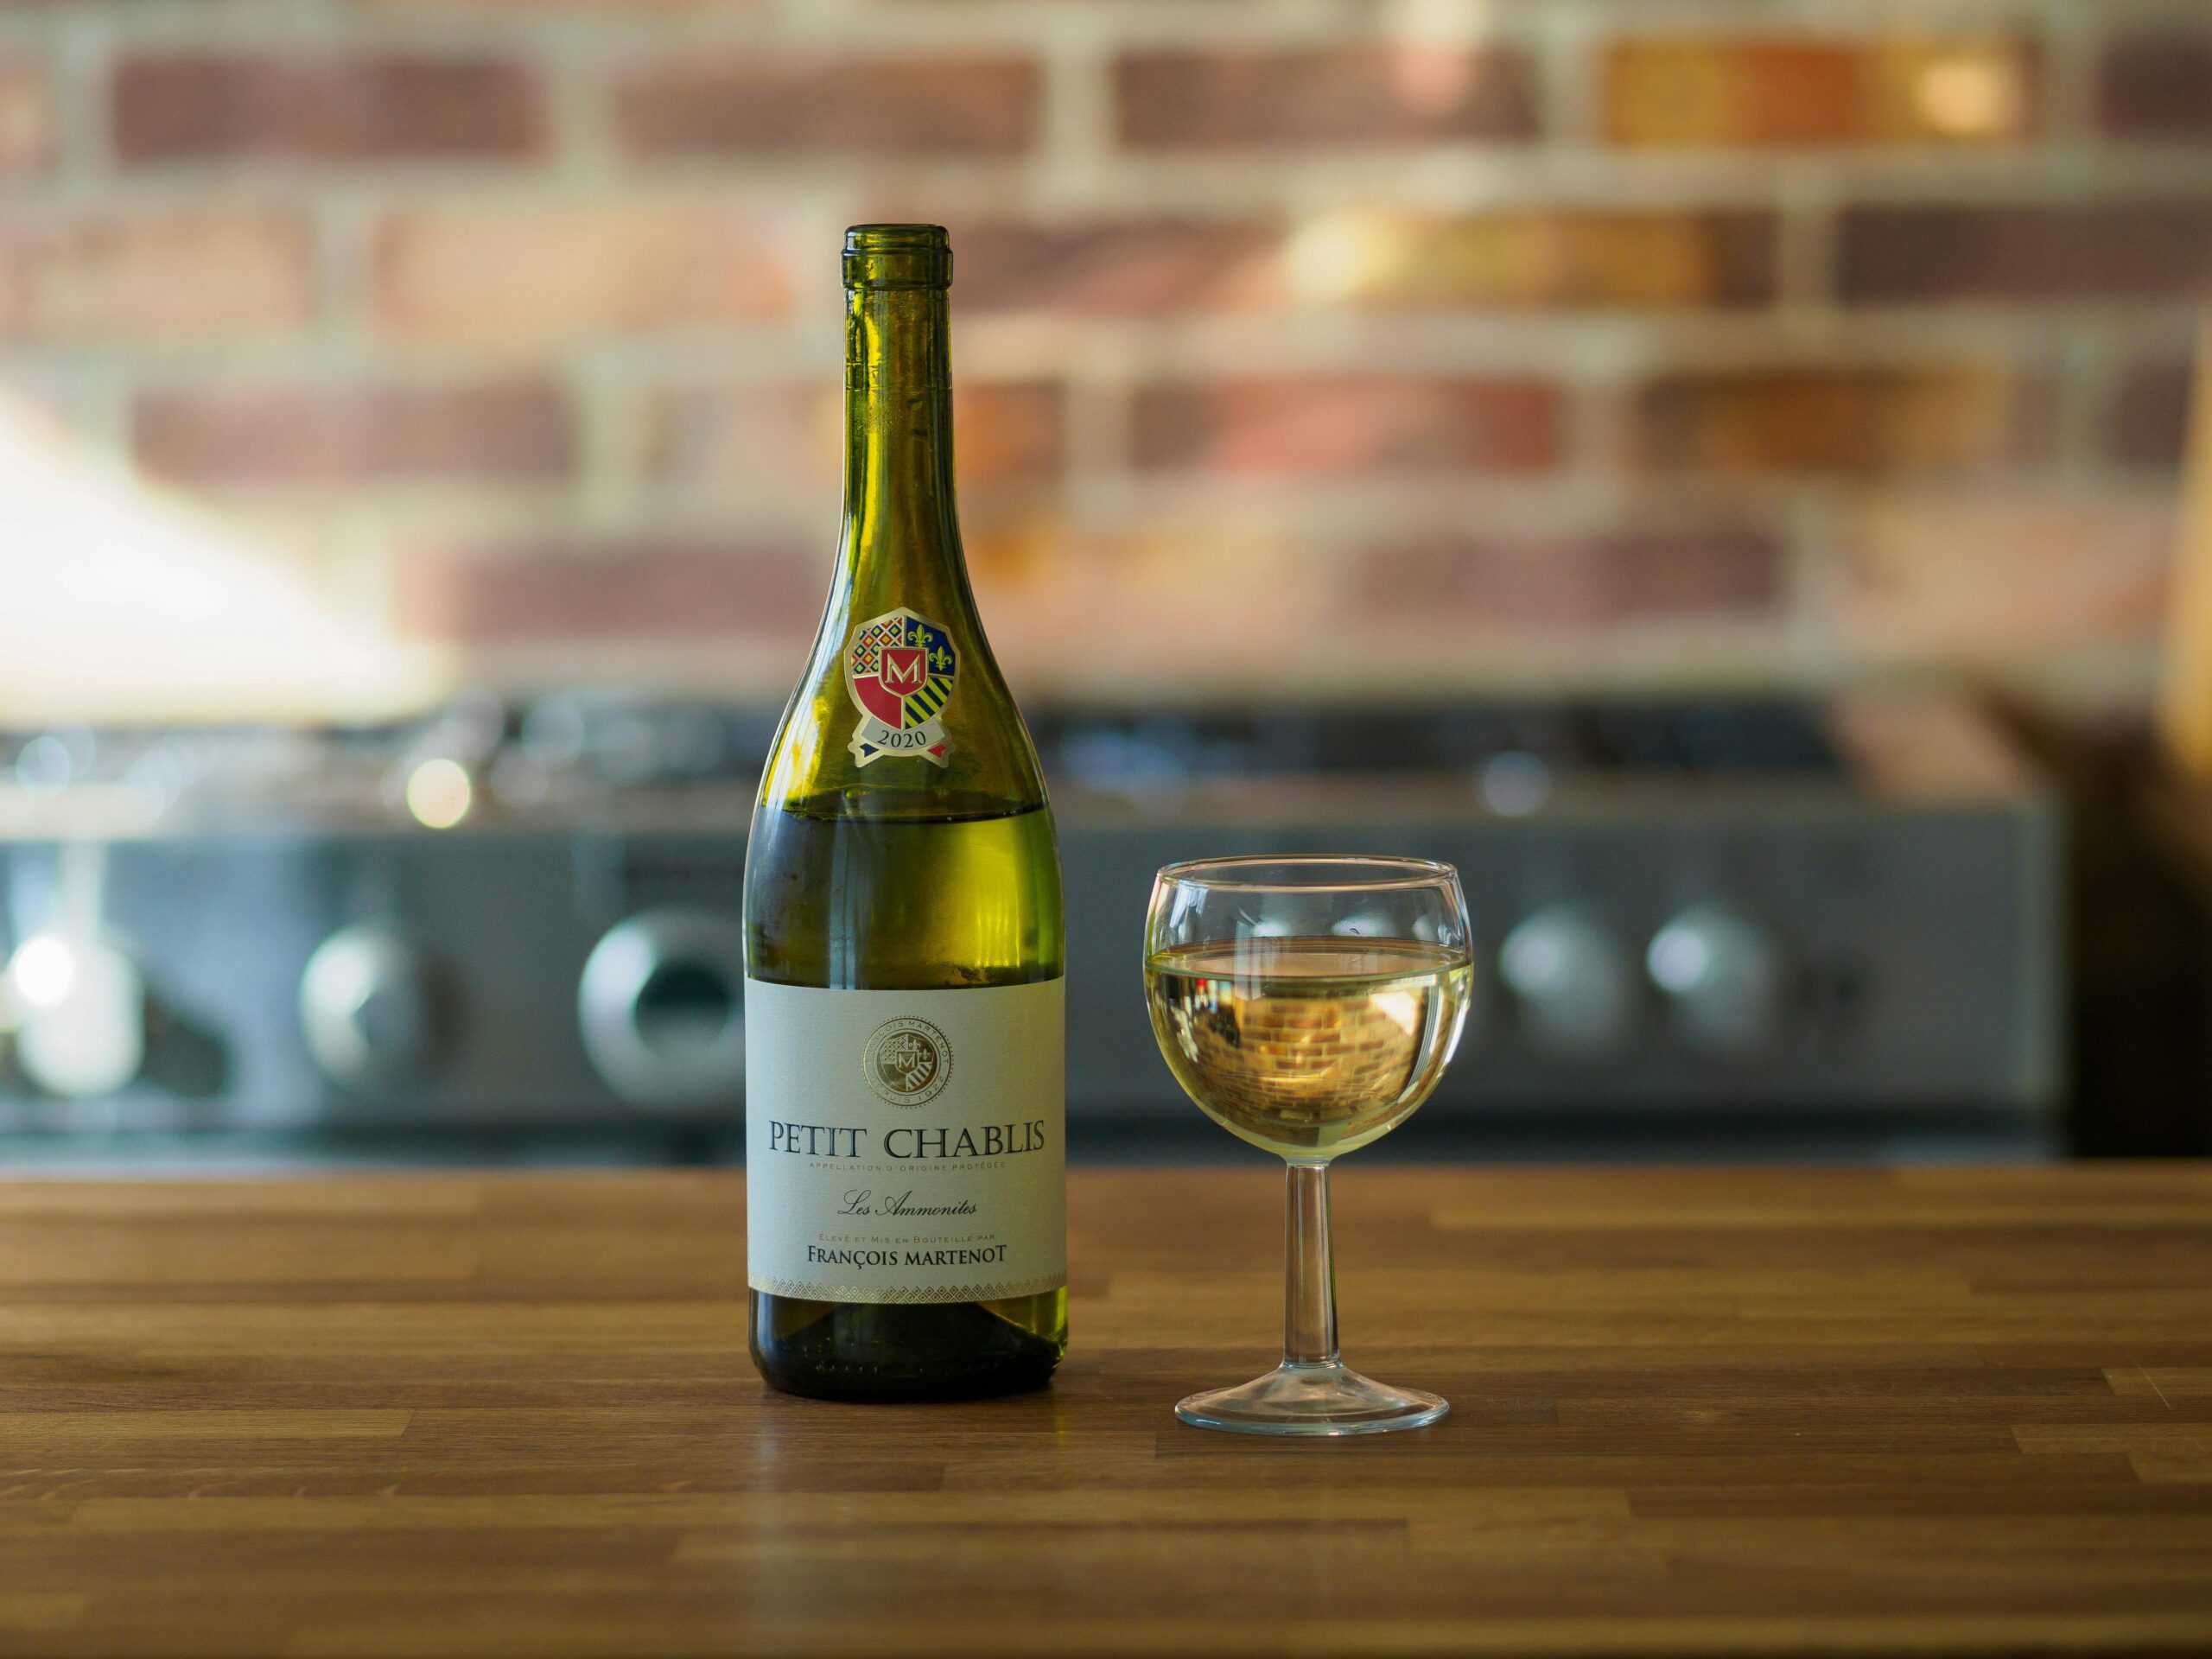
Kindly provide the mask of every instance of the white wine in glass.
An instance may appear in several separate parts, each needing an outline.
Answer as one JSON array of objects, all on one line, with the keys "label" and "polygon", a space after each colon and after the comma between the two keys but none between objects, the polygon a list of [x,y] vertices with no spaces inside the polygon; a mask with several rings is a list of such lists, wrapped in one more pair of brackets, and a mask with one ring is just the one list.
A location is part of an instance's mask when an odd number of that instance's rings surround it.
[{"label": "white wine in glass", "polygon": [[1147,964],[1147,984],[1153,1020],[1169,1066],[1186,1092],[1210,1116],[1242,1139],[1284,1158],[1331,1157],[1363,1147],[1396,1127],[1428,1096],[1448,1059],[1465,1013],[1471,969],[1465,954],[1419,941],[1324,938],[1258,938],[1245,945],[1203,943],[1161,950]]},{"label": "white wine in glass", "polygon": [[1472,971],[1465,899],[1452,867],[1401,857],[1303,857],[1212,860],[1167,867],[1156,878],[1147,913],[1145,983],[1154,1034],[1176,1078],[1201,1109],[1238,1137],[1285,1159],[1287,1171],[1286,1332],[1282,1363],[1253,1382],[1189,1396],[1176,1414],[1192,1425],[1264,1434],[1344,1436],[1422,1427],[1445,1417],[1449,1407],[1434,1395],[1376,1383],[1344,1366],[1337,1349],[1327,1180],[1332,1160],[1387,1135],[1428,1097],[1449,1061],[1465,1021]]}]

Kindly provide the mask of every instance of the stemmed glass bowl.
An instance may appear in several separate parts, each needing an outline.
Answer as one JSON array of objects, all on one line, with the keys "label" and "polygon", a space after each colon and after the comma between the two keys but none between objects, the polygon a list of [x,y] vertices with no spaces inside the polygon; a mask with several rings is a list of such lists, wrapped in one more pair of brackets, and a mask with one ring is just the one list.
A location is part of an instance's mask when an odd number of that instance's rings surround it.
[{"label": "stemmed glass bowl", "polygon": [[1346,1367],[1338,1355],[1329,1221],[1331,1160],[1388,1134],[1427,1098],[1451,1058],[1465,1020],[1472,973],[1467,916],[1457,872],[1449,865],[1395,856],[1284,856],[1209,860],[1169,866],[1157,874],[1146,918],[1145,984],[1154,1033],[1176,1079],[1206,1115],[1233,1134],[1287,1161],[1286,1330],[1282,1363],[1255,1381],[1185,1398],[1176,1414],[1191,1425],[1255,1433],[1337,1436],[1419,1427],[1445,1417],[1448,1404],[1434,1395],[1381,1384]]}]

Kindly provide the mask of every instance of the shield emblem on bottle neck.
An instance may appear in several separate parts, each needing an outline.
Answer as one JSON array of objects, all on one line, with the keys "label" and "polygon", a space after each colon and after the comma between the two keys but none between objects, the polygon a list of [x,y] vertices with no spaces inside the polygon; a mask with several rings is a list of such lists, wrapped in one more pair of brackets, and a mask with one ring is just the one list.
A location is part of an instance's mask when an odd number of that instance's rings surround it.
[{"label": "shield emblem on bottle neck", "polygon": [[[945,750],[938,721],[951,696],[957,671],[957,655],[948,630],[902,607],[865,622],[854,630],[848,649],[846,665],[851,697],[865,716],[886,728],[870,738],[866,719],[855,737],[855,753],[864,763],[889,750],[923,754],[942,765]],[[893,742],[888,733],[926,732],[925,739],[911,748]]]}]

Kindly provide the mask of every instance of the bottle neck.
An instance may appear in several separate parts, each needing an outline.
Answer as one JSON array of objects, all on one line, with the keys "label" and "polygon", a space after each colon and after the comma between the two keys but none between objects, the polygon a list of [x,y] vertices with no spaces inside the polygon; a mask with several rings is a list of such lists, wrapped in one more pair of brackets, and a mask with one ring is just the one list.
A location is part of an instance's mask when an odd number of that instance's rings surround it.
[{"label": "bottle neck", "polygon": [[944,289],[858,287],[848,292],[844,556],[849,573],[874,573],[895,565],[900,576],[928,583],[962,575],[954,484],[947,294]]}]

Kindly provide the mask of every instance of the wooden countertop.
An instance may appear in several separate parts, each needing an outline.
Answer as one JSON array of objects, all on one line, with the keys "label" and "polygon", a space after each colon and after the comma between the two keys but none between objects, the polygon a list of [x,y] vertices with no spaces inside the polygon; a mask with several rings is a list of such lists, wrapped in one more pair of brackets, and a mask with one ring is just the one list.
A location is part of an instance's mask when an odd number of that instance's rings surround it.
[{"label": "wooden countertop", "polygon": [[1378,1376],[1445,1392],[1455,1410],[1437,1429],[1364,1441],[1278,1444],[1182,1428],[1171,1402],[1272,1363],[1279,1306],[1278,1178],[1266,1169],[1082,1173],[1071,1188],[1077,1346],[1052,1391],[979,1405],[893,1408],[830,1406],[766,1393],[745,1358],[740,1182],[721,1174],[365,1177],[240,1184],[0,1184],[0,1652],[82,1655],[1001,1654],[2202,1650],[2212,1647],[2212,1170],[2189,1166],[1833,1173],[1406,1170],[1349,1160],[1337,1181],[1340,1285],[1348,1357]]}]

